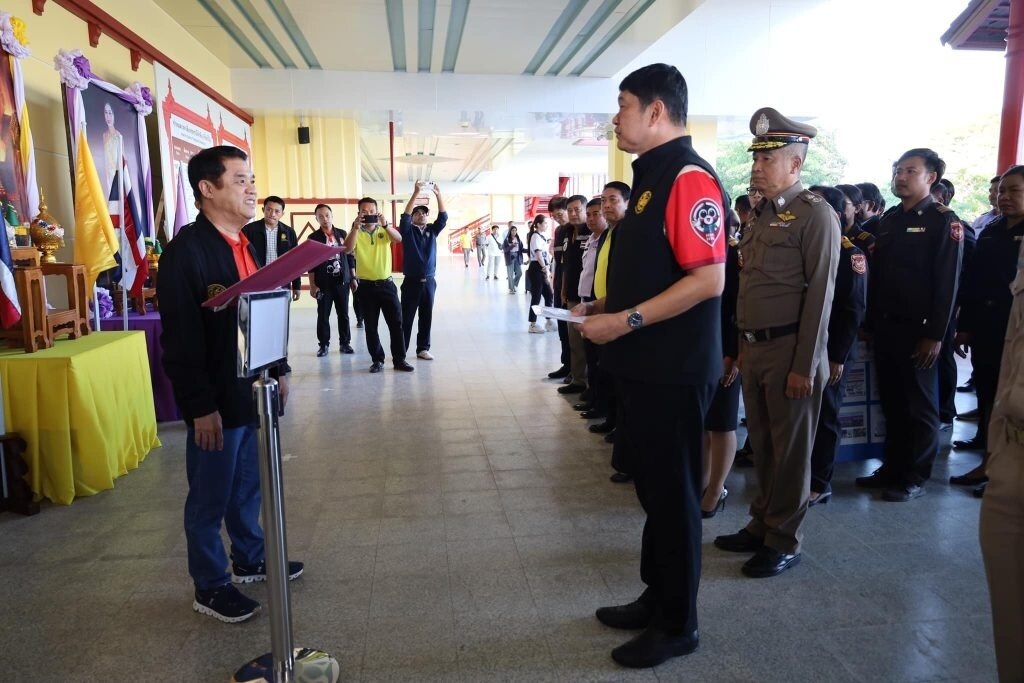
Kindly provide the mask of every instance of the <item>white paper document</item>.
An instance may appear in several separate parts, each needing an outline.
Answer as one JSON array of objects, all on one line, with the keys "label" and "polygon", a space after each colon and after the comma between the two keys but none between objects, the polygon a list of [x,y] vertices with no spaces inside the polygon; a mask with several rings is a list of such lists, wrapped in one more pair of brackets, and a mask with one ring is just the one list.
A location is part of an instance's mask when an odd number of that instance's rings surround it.
[{"label": "white paper document", "polygon": [[539,317],[544,317],[567,322],[576,323],[581,323],[587,320],[585,316],[572,315],[569,310],[565,309],[538,305],[533,305],[531,310]]}]

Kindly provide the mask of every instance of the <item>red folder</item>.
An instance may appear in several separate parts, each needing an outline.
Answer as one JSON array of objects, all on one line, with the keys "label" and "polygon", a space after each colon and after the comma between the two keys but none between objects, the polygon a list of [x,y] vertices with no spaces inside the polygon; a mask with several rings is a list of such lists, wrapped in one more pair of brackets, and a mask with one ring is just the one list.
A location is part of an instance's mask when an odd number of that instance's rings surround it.
[{"label": "red folder", "polygon": [[290,250],[269,265],[205,301],[203,307],[220,310],[230,304],[240,295],[245,293],[269,291],[283,287],[298,277],[345,250],[344,246],[331,246],[312,240],[305,240],[298,246]]}]

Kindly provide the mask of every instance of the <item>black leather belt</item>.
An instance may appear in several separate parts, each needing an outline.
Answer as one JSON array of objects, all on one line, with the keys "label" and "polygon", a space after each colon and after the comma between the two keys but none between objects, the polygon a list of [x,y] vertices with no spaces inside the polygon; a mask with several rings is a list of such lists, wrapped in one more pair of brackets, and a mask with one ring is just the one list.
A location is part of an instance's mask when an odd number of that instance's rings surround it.
[{"label": "black leather belt", "polygon": [[373,285],[378,286],[392,281],[393,280],[392,276],[382,280],[360,280],[360,284]]},{"label": "black leather belt", "polygon": [[753,343],[769,341],[769,340],[795,334],[799,328],[798,322],[787,325],[754,330],[741,330],[740,335],[748,342]]}]

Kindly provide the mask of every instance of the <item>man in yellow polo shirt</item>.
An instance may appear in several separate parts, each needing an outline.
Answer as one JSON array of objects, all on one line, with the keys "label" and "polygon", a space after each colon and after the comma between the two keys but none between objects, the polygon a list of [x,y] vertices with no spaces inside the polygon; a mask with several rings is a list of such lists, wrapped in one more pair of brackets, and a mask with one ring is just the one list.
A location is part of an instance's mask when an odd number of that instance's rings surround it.
[{"label": "man in yellow polo shirt", "polygon": [[378,333],[378,321],[382,311],[390,333],[391,349],[394,369],[411,373],[414,369],[405,359],[406,355],[401,308],[397,290],[392,278],[392,243],[402,243],[402,235],[379,214],[376,200],[366,197],[358,202],[358,214],[345,241],[347,253],[356,254],[356,277],[358,281],[365,323],[365,335],[367,347],[372,359],[370,373],[379,373],[383,368],[385,356]]}]

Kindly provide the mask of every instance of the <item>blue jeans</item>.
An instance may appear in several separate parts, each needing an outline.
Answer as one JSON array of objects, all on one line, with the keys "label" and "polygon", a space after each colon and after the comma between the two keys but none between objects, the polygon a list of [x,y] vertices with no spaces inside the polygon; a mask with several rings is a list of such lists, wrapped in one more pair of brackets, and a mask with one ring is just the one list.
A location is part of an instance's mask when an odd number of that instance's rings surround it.
[{"label": "blue jeans", "polygon": [[221,525],[225,525],[231,544],[232,563],[250,565],[264,561],[264,536],[260,526],[261,498],[258,463],[257,425],[223,429],[223,449],[219,451],[203,451],[195,444],[193,428],[188,429],[186,448],[186,467],[189,490],[184,507],[184,524],[187,542],[189,572],[197,590],[210,590],[227,584],[231,579],[227,569],[227,558],[220,535]]}]

